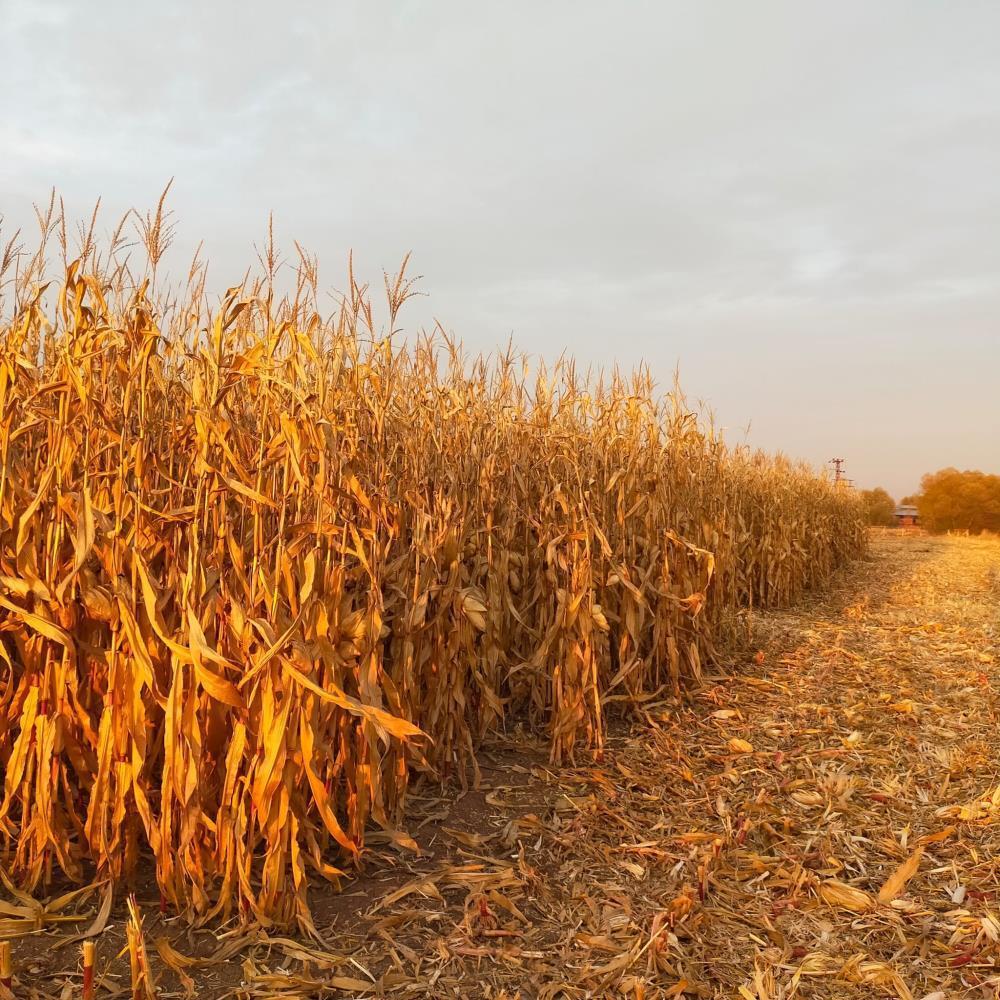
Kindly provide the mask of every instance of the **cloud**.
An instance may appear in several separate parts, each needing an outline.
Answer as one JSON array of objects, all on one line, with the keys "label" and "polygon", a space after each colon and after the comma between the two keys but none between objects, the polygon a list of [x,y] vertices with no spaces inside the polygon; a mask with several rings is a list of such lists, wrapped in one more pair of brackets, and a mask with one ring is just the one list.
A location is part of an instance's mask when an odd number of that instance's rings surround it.
[{"label": "cloud", "polygon": [[5,91],[0,178],[8,223],[30,219],[30,205],[55,184],[80,215],[102,194],[111,218],[132,205],[149,206],[172,175],[179,246],[204,240],[220,288],[239,277],[273,208],[278,234],[319,252],[328,284],[339,287],[348,248],[375,279],[411,249],[430,296],[411,305],[413,325],[441,320],[479,350],[507,340],[552,357],[569,348],[586,363],[648,360],[665,383],[678,360],[694,394],[709,398],[734,428],[753,420],[754,441],[823,462],[831,445],[854,463],[855,477],[909,492],[924,466],[962,441],[976,465],[996,460],[988,428],[1000,425],[992,374],[999,364],[1000,246],[992,220],[1000,216],[1000,66],[994,58],[1000,8],[982,3],[952,8],[925,0],[805,7],[792,0],[755,4],[634,3],[620,9],[601,3],[401,3],[148,5],[109,0],[100,5],[7,3],[0,10],[0,56],[19,89]]}]

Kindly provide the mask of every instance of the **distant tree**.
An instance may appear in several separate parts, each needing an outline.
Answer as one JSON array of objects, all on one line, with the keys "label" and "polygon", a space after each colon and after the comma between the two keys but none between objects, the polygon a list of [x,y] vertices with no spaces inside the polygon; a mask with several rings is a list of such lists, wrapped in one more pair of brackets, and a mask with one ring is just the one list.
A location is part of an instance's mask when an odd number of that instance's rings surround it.
[{"label": "distant tree", "polygon": [[931,531],[965,530],[975,533],[985,531],[1000,531],[1000,476],[989,474],[976,470],[960,471],[952,467],[924,475],[921,481],[921,494],[914,500],[918,507],[921,523]]},{"label": "distant tree", "polygon": [[894,522],[893,514],[895,507],[895,502],[889,493],[884,489],[880,487],[861,491],[862,498],[865,505],[869,524],[880,526],[891,526]]}]

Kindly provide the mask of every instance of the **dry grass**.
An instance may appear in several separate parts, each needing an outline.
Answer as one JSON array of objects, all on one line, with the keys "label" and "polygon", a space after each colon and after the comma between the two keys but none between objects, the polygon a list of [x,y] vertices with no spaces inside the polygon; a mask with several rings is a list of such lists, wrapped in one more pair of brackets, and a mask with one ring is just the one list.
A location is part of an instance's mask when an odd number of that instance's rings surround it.
[{"label": "dry grass", "polygon": [[[608,711],[683,689],[734,633],[746,608],[785,605],[864,549],[863,513],[852,496],[786,461],[727,447],[676,391],[660,397],[647,372],[584,380],[568,362],[531,374],[521,358],[469,359],[443,337],[400,345],[398,315],[412,289],[403,272],[387,281],[384,327],[352,272],[341,307],[331,319],[318,314],[315,263],[302,253],[292,294],[278,298],[274,247],[263,253],[264,276],[229,291],[216,309],[205,306],[203,271],[193,266],[183,295],[159,289],[157,273],[171,234],[161,207],[141,224],[147,257],[136,271],[117,233],[103,257],[87,229],[55,285],[42,285],[46,255],[5,254],[9,282],[0,344],[0,707],[0,840],[4,869],[28,893],[46,891],[61,874],[77,882],[128,881],[148,854],[169,909],[200,920],[231,916],[311,930],[308,885],[337,878],[362,850],[366,837],[408,845],[402,826],[405,791],[414,773],[468,782],[479,742],[519,719],[546,735],[554,765],[602,748]],[[70,252],[57,214],[42,222]]]}]

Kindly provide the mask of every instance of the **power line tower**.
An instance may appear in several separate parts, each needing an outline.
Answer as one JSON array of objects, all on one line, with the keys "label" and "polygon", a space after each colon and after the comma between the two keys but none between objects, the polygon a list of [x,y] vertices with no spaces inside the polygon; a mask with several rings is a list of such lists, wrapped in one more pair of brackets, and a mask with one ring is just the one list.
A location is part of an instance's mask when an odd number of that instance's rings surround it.
[{"label": "power line tower", "polygon": [[845,479],[843,472],[843,467],[845,460],[842,458],[832,458],[829,463],[833,465],[835,470],[835,484],[840,485]]}]

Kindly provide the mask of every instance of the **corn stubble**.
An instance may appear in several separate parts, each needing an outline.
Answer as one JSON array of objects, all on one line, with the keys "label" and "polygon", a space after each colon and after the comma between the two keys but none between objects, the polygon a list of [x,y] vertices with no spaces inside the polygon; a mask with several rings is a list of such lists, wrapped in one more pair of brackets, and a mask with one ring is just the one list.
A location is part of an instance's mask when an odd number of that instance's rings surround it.
[{"label": "corn stubble", "polygon": [[278,258],[268,242],[261,278],[230,290],[216,309],[204,305],[204,272],[195,265],[183,295],[158,291],[157,269],[170,236],[162,205],[139,225],[148,258],[137,276],[118,231],[102,257],[86,228],[73,255],[57,212],[42,217],[43,232],[61,239],[65,267],[57,283],[43,285],[44,248],[30,258],[9,245],[0,351],[0,859],[22,890],[43,892],[60,873],[76,881],[127,883],[148,856],[167,904],[194,921],[230,917],[311,928],[308,888],[338,878],[358,858],[371,825],[402,845],[406,786],[415,774],[469,782],[479,742],[520,720],[547,737],[555,764],[601,748],[608,712],[685,688],[735,632],[742,610],[791,602],[865,547],[862,511],[850,495],[789,462],[731,448],[673,392],[661,397],[646,372],[583,379],[568,362],[532,375],[522,358],[468,359],[442,334],[403,345],[392,335],[411,286],[402,273],[386,281],[387,325],[382,328],[352,271],[339,311],[328,320],[318,314],[316,263],[300,251],[296,291],[278,300],[273,284]]}]

